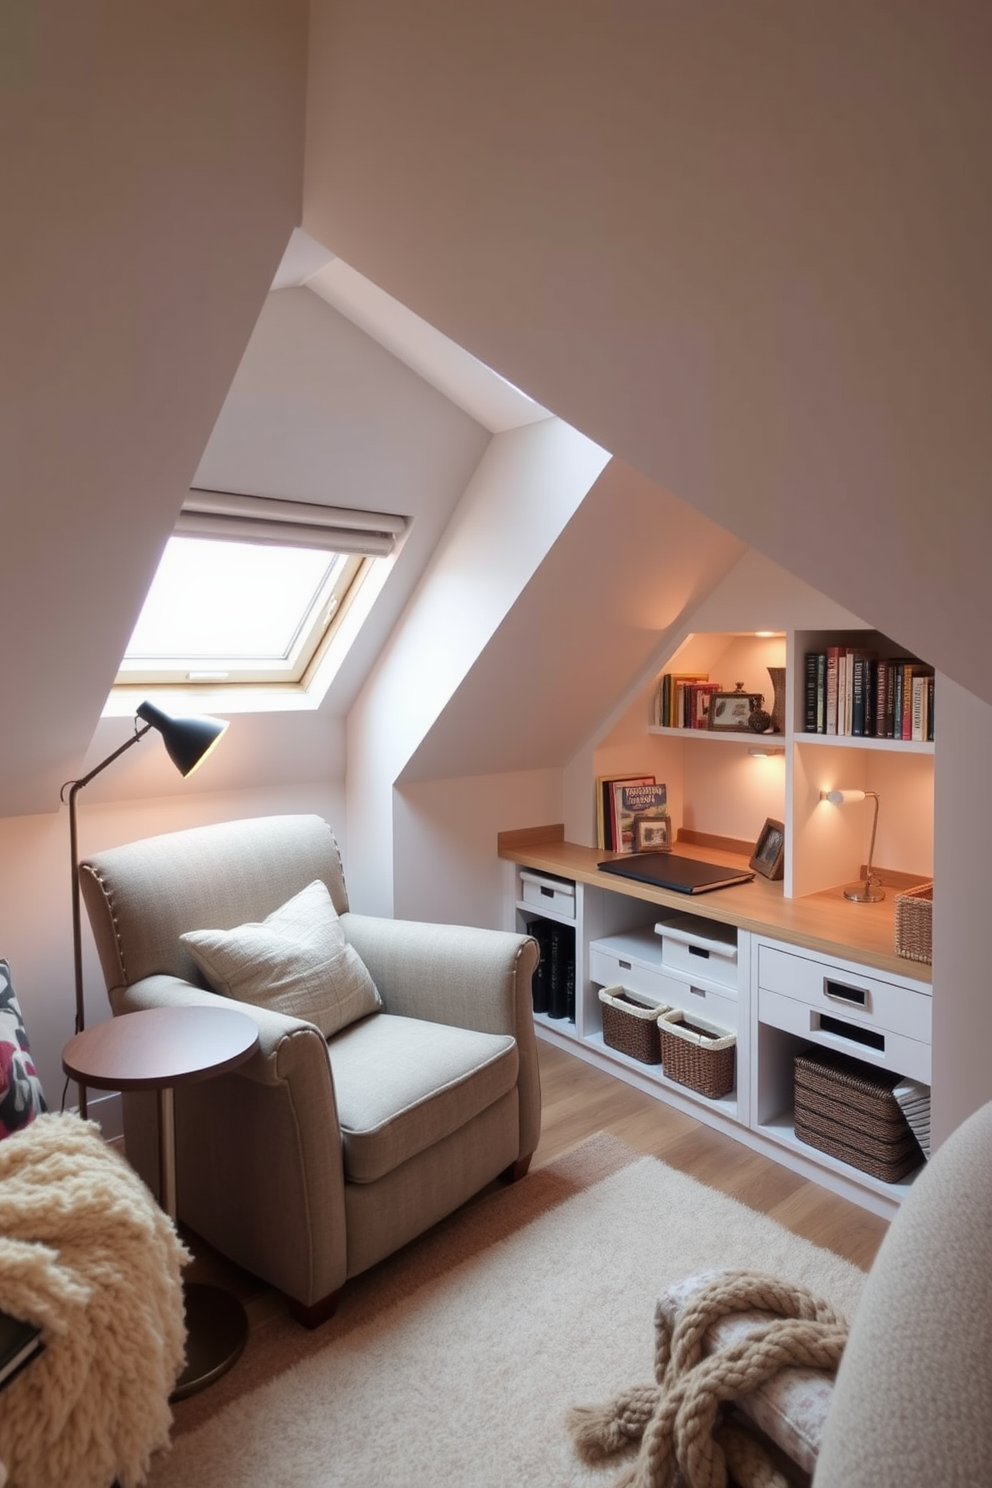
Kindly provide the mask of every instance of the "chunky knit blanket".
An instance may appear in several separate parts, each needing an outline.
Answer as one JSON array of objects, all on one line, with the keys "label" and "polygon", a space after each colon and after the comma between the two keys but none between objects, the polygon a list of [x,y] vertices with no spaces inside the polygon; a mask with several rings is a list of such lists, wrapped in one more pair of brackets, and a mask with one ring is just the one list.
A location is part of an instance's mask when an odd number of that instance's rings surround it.
[{"label": "chunky knit blanket", "polygon": [[104,1141],[97,1126],[74,1115],[45,1114],[0,1143],[0,1309],[41,1326],[44,1349],[0,1393],[0,1460],[7,1472],[7,1488],[81,1488],[137,1488],[147,1476],[153,1452],[168,1443],[172,1418],[168,1399],[184,1364],[185,1330],[181,1269],[188,1258],[172,1223],[131,1168]]}]

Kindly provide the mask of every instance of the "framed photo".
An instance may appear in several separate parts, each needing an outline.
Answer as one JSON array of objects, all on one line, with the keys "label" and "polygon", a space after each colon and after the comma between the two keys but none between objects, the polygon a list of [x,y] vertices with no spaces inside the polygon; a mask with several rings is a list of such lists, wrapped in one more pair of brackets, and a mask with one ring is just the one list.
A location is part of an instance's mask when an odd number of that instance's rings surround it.
[{"label": "framed photo", "polygon": [[751,713],[761,707],[762,695],[734,692],[715,692],[711,694],[708,712],[708,730],[716,731],[750,732],[748,719]]},{"label": "framed photo", "polygon": [[766,819],[749,862],[749,867],[758,873],[772,880],[781,879],[784,871],[784,824],[773,819]]},{"label": "framed photo", "polygon": [[633,848],[635,852],[658,851],[672,851],[671,820],[668,815],[646,818],[634,818],[634,844]]}]

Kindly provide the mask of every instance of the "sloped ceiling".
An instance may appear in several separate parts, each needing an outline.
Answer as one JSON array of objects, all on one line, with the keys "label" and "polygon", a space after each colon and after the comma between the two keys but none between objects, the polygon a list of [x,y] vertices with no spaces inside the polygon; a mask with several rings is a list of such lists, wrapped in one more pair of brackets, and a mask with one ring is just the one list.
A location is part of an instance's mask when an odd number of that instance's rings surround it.
[{"label": "sloped ceiling", "polygon": [[963,0],[797,7],[792,0],[626,3],[514,0],[481,9],[451,0],[313,0],[304,226],[362,272],[568,422],[739,537],[914,650],[984,699],[992,701],[992,590],[985,575],[992,531],[992,422],[986,417],[992,357],[992,299],[986,290],[992,238],[992,198],[986,188],[992,116],[987,74],[992,9]]},{"label": "sloped ceiling", "polygon": [[0,565],[0,679],[6,721],[0,761],[0,816],[53,810],[62,781],[78,773],[138,610],[301,208],[307,15],[299,0],[215,0],[208,6],[135,6],[125,0],[95,6],[6,7],[0,25],[4,78],[0,99],[4,230],[0,237]]},{"label": "sloped ceiling", "polygon": [[626,693],[656,657],[662,635],[690,612],[745,552],[744,545],[620,461],[611,460],[592,488],[401,775],[405,782],[561,766],[594,731],[610,702]]}]

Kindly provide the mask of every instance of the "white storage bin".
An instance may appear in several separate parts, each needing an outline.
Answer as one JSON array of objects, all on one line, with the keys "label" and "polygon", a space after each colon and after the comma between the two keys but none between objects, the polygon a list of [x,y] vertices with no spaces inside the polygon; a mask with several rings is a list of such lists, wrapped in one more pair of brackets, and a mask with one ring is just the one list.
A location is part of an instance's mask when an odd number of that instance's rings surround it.
[{"label": "white storage bin", "polygon": [[649,929],[616,934],[589,944],[589,977],[592,982],[604,987],[621,985],[654,1004],[671,1003],[671,998],[665,994],[670,980],[663,975],[660,943]]},{"label": "white storage bin", "polygon": [[682,915],[656,924],[655,931],[661,937],[663,965],[691,977],[699,977],[735,990],[738,982],[737,961],[737,933],[735,927],[691,915]]},{"label": "white storage bin", "polygon": [[525,903],[570,919],[575,919],[575,886],[572,882],[528,871],[522,871],[520,875],[521,881],[521,897]]}]

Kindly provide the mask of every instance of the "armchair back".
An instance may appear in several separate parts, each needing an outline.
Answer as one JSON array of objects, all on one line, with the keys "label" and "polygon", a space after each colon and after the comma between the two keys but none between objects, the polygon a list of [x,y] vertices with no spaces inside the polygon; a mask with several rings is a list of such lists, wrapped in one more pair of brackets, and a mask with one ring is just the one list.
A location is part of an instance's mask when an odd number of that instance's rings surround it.
[{"label": "armchair back", "polygon": [[260,921],[314,880],[324,881],[339,915],[349,908],[340,851],[329,825],[317,815],[278,815],[209,825],[153,837],[104,852],[80,864],[80,884],[112,1003],[116,992],[152,975],[168,974],[203,986],[203,977],[178,937],[185,931],[208,928],[227,929],[249,921]]}]

